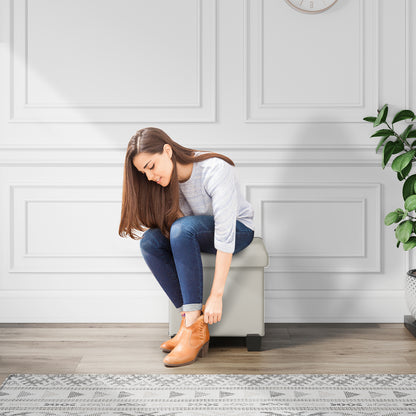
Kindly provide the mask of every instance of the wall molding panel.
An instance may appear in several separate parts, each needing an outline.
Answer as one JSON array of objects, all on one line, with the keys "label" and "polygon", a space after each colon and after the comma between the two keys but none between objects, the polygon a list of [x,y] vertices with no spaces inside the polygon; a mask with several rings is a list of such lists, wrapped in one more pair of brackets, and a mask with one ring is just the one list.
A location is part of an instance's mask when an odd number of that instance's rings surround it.
[{"label": "wall molding panel", "polygon": [[[326,29],[322,27],[322,33],[313,31],[307,36],[297,30],[312,16],[303,16],[288,9],[284,2],[273,2],[266,0],[246,0],[245,7],[245,122],[283,122],[287,123],[298,122],[312,123],[333,122],[356,122],[375,110],[378,104],[379,54],[378,34],[379,2],[372,0],[361,0],[351,3],[337,4],[327,12],[331,14],[336,7],[356,8],[344,16],[343,20],[338,22],[340,26],[345,25],[345,32],[349,33],[357,22],[358,37],[354,52],[355,60],[353,69],[358,67],[359,75],[352,87],[356,89],[356,99],[352,100],[341,94],[350,94],[351,89],[338,93],[339,97],[327,102],[323,101],[313,101],[313,92],[311,87],[311,100],[299,102],[281,100],[279,95],[286,95],[291,84],[285,79],[285,72],[278,70],[281,66],[292,76],[290,80],[301,91],[305,90],[309,82],[314,83],[319,79],[322,83],[319,96],[327,85],[324,79],[337,80],[337,85],[347,80],[339,73],[329,71],[325,78],[320,74],[328,65],[316,69],[320,71],[314,73],[301,54],[306,53],[310,42],[303,44],[308,36],[316,36],[316,47],[320,50],[319,42],[326,43],[325,50],[340,51],[336,39],[321,35],[326,31],[334,37],[341,34],[339,27],[325,16],[313,16],[321,19],[320,24],[329,25]],[[297,51],[298,63],[293,62],[291,68],[284,59],[270,78],[276,85],[268,85],[266,79],[267,63],[280,63],[278,55],[268,58],[267,51],[274,52],[280,48],[282,57],[287,54],[287,43],[293,42],[292,49]],[[274,102],[265,100],[264,90],[278,91]],[[302,79],[297,77],[296,69],[301,63],[304,68]],[[277,22],[272,26],[266,26],[267,21]],[[338,40],[346,40],[342,34]],[[270,34],[265,30],[273,30]],[[283,38],[285,42],[279,42]],[[348,61],[347,65],[353,65]],[[338,33],[334,33],[335,28]]]},{"label": "wall molding panel", "polygon": [[[246,194],[256,213],[255,220],[256,230],[264,239],[270,258],[268,273],[300,273],[304,272],[317,273],[372,273],[381,271],[381,185],[360,183],[277,183],[275,184],[258,184],[246,185]],[[342,245],[342,236],[349,241]],[[307,219],[301,221],[302,216]]]},{"label": "wall molding panel", "polygon": [[[59,186],[42,184],[44,185],[18,185],[10,187],[10,211],[12,215],[10,223],[10,264],[9,273],[149,273],[140,252],[128,253],[128,247],[121,242],[116,232],[121,203],[121,188],[113,186]],[[101,218],[112,218],[108,232],[103,232],[107,224],[101,221]],[[91,224],[97,216],[100,220],[95,224]]]},{"label": "wall molding panel", "polygon": [[[54,38],[38,35],[44,24],[47,30],[51,21],[43,17],[41,9],[36,8],[38,3],[31,0],[11,0],[11,31],[12,35],[11,78],[11,105],[10,122],[69,122],[73,123],[80,122],[120,123],[131,122],[216,122],[216,63],[217,59],[216,34],[216,1],[198,0],[193,3],[183,1],[177,2],[174,7],[183,7],[182,21],[175,22],[185,29],[189,28],[187,33],[178,34],[178,44],[185,39],[196,39],[195,53],[181,49],[181,53],[190,52],[164,73],[178,71],[177,76],[192,64],[196,72],[188,78],[194,78],[194,82],[186,84],[193,89],[185,92],[182,88],[183,98],[172,88],[172,95],[162,94],[165,98],[158,102],[151,97],[151,93],[159,84],[171,82],[171,79],[163,79],[161,74],[146,72],[144,63],[130,59],[125,61],[137,65],[137,78],[143,80],[138,85],[123,85],[124,80],[119,79],[120,89],[113,88],[99,101],[91,101],[91,97],[98,96],[105,83],[97,81],[102,67],[89,67],[86,76],[90,73],[90,79],[82,79],[83,73],[66,72],[63,66],[56,64],[56,72],[61,76],[54,78],[57,85],[48,85],[49,80],[41,79],[36,66],[42,59],[44,45],[40,42],[50,41],[50,47],[59,50],[68,46],[67,33],[58,31]],[[88,34],[92,25],[99,31],[107,30],[104,26],[100,26],[97,20],[101,18],[104,22],[112,17],[112,0],[92,1],[91,7],[96,7],[94,19],[82,18],[80,14],[74,17],[81,35],[83,30]],[[164,4],[157,0],[150,5],[144,1],[135,2],[129,1],[123,6],[131,8],[130,15],[146,16],[143,7],[147,8],[149,23],[153,20],[160,9],[156,4]],[[85,49],[71,51],[73,60],[79,59],[79,68],[83,65],[83,56],[88,55],[93,47],[86,41]],[[131,51],[145,49],[146,39],[130,36],[130,40],[126,35],[123,40],[129,39]],[[65,11],[64,5],[71,11],[71,2],[64,2],[49,9],[50,14],[57,13],[56,18],[59,22],[59,13]],[[153,46],[163,48],[166,39],[162,37],[152,37]],[[117,44],[96,45],[96,49],[103,51],[106,47],[117,51]],[[127,97],[129,87],[138,90],[136,97]],[[155,58],[169,53],[168,49],[160,49]],[[74,82],[72,90],[67,90],[65,83]],[[153,101],[139,100],[141,95],[148,96]],[[77,78],[85,88],[77,90]],[[31,33],[30,28],[36,25],[37,32]],[[196,32],[192,30],[189,22],[193,22]],[[171,37],[176,35],[172,30],[167,36]],[[93,79],[93,71],[97,72],[97,79]],[[127,99],[122,102],[124,90]],[[55,90],[63,91],[59,97]],[[43,97],[39,95],[48,92],[47,96]],[[102,60],[110,66],[110,61]],[[102,41],[111,42],[111,38]],[[36,98],[30,99],[33,94]]]}]

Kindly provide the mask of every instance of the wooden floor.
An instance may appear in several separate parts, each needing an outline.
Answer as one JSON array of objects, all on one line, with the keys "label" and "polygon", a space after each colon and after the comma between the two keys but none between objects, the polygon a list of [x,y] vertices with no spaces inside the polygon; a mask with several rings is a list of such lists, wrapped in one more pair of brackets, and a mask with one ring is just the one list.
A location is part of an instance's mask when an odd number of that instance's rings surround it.
[{"label": "wooden floor", "polygon": [[266,324],[266,334],[263,339],[261,351],[247,351],[244,338],[211,338],[208,355],[187,366],[169,369],[163,365],[164,354],[158,346],[167,339],[168,324],[0,324],[0,385],[11,373],[107,373],[112,374],[175,373],[244,373],[251,374],[274,373],[353,373],[357,374],[374,373],[416,373],[416,339],[400,324]]}]

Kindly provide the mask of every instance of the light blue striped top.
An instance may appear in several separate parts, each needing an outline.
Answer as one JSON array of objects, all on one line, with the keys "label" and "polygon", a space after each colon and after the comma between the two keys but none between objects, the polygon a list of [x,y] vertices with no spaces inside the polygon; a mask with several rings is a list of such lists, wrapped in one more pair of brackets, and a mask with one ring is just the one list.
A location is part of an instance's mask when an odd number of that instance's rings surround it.
[{"label": "light blue striped top", "polygon": [[[213,215],[215,224],[214,239],[214,245],[217,250],[229,253],[233,253],[235,248],[235,243],[236,221],[238,220],[250,229],[254,230],[254,212],[251,205],[244,197],[241,192],[240,185],[235,172],[235,167],[229,164],[225,160],[215,157],[202,161],[193,163],[193,168],[191,176],[187,181],[179,183],[180,197],[180,209],[185,216],[192,215]],[[203,152],[196,152],[197,155]]]}]

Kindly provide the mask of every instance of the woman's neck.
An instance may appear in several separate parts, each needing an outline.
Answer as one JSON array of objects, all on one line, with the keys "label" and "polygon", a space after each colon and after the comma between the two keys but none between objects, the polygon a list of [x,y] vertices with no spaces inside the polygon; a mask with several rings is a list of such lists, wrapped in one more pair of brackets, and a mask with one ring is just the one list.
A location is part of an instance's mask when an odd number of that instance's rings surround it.
[{"label": "woman's neck", "polygon": [[177,166],[178,178],[179,182],[185,182],[191,177],[193,169],[193,163],[187,164],[188,165],[183,165],[177,162]]}]

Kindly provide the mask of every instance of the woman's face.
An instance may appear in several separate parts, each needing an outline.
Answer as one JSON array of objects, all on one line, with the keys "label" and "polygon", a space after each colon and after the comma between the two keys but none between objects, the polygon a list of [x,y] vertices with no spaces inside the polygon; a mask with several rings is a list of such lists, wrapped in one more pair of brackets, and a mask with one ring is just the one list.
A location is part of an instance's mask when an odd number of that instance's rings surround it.
[{"label": "woman's face", "polygon": [[133,164],[139,172],[146,174],[148,181],[154,181],[165,188],[170,182],[173,169],[173,163],[171,159],[172,150],[169,144],[164,144],[163,154],[139,153],[133,159]]}]

